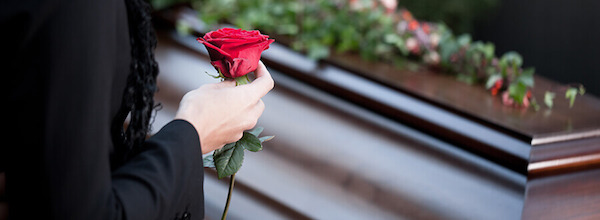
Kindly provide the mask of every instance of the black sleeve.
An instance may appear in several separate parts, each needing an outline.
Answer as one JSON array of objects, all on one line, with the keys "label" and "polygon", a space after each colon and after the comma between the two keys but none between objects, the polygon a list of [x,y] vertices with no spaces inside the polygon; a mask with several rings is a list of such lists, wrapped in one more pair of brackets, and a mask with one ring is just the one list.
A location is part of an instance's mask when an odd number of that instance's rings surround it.
[{"label": "black sleeve", "polygon": [[[193,126],[184,120],[175,120],[168,124],[146,142],[146,150],[124,166],[113,172],[113,188],[116,195],[122,204],[128,219],[172,219],[176,215],[180,217],[186,215],[200,218],[204,217],[203,192],[203,172],[202,155],[198,135]],[[170,209],[162,210],[166,207],[173,207]]]}]

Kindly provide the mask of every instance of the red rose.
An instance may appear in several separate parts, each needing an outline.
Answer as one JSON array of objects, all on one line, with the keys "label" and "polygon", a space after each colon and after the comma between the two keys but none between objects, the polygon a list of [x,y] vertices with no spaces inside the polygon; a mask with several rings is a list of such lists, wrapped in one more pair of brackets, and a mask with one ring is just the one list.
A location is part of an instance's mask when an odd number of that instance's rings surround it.
[{"label": "red rose", "polygon": [[240,29],[227,28],[223,28],[218,30],[209,32],[204,37],[200,37],[196,40],[205,45],[209,53],[212,65],[226,77],[231,78],[238,78],[256,70],[261,54],[264,50],[268,49],[270,44],[275,41],[272,39],[268,39],[269,35],[262,35],[258,30],[248,31]]}]

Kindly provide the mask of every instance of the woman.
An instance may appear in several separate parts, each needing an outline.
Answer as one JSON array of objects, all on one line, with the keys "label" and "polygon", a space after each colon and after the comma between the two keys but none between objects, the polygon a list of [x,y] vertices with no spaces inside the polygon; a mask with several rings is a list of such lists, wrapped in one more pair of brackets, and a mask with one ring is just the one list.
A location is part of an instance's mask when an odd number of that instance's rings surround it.
[{"label": "woman", "polygon": [[[252,84],[236,87],[234,81],[203,86],[186,94],[182,100],[175,119],[146,141],[150,120],[155,105],[152,98],[156,90],[156,78],[158,67],[152,56],[156,41],[151,25],[148,5],[142,0],[74,1],[34,1],[12,0],[0,3],[1,52],[7,56],[0,60],[5,84],[4,100],[8,100],[5,116],[5,141],[0,150],[0,173],[5,172],[6,186],[6,198],[9,219],[38,219],[38,214],[45,219],[202,219],[204,215],[203,200],[203,168],[201,155],[241,138],[242,131],[253,127],[265,107],[260,98],[273,88],[273,81],[262,63],[256,72],[257,78]],[[129,114],[130,121],[124,130],[123,123]]]}]

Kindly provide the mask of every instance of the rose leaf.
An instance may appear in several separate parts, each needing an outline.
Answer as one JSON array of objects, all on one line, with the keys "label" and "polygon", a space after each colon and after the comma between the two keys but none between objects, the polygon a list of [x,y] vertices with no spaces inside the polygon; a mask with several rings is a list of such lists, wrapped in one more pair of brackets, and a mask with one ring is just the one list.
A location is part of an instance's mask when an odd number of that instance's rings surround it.
[{"label": "rose leaf", "polygon": [[212,156],[207,156],[203,158],[203,166],[209,168],[215,168],[214,157]]},{"label": "rose leaf", "polygon": [[213,154],[215,165],[219,179],[236,173],[241,167],[243,162],[244,154],[244,148],[238,144],[227,144],[226,147],[232,145],[233,147],[223,148],[217,151]]},{"label": "rose leaf", "polygon": [[260,137],[259,139],[261,143],[272,140],[274,137],[275,136],[262,136],[264,137]]},{"label": "rose leaf", "polygon": [[246,131],[247,132],[254,135],[254,136],[258,137],[262,131],[265,129],[262,127],[256,127],[250,130]]},{"label": "rose leaf", "polygon": [[262,147],[260,139],[251,133],[247,132],[243,132],[243,137],[235,144],[241,146],[244,148],[253,152],[257,152],[261,150],[262,150],[263,147]]}]

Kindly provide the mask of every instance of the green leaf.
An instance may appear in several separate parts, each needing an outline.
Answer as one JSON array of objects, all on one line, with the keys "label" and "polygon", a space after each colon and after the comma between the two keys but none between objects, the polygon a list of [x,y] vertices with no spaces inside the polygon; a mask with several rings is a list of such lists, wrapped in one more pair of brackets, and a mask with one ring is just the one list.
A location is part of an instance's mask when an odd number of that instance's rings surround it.
[{"label": "green leaf", "polygon": [[520,82],[513,82],[515,83],[511,83],[508,89],[510,97],[511,97],[520,104],[524,103],[523,102],[523,99],[525,96],[527,92],[527,86],[524,84]]},{"label": "green leaf", "polygon": [[256,127],[250,130],[246,131],[247,132],[254,135],[254,136],[258,137],[262,131],[265,129],[262,127]]},{"label": "green leaf", "polygon": [[307,52],[309,54],[307,54],[309,58],[316,60],[322,59],[328,57],[330,52],[328,47],[324,45],[317,43],[311,43],[308,45]]},{"label": "green leaf", "polygon": [[579,88],[579,93],[580,95],[584,95],[586,90],[585,91],[585,87],[582,85],[580,85]]},{"label": "green leaf", "polygon": [[[215,163],[215,167],[217,171],[218,177],[220,179],[224,177],[229,176],[237,172],[241,167],[243,162],[244,154],[244,147],[237,144],[233,144],[233,147],[224,148],[224,146],[221,150],[217,151],[213,154],[213,158]],[[225,146],[231,145],[230,143]]]},{"label": "green leaf", "polygon": [[553,101],[555,97],[555,93],[547,91],[546,90],[544,97],[544,103],[550,108],[554,107],[553,106]]},{"label": "green leaf", "polygon": [[204,157],[203,160],[203,166],[206,167],[211,168],[215,168],[214,157],[209,155],[209,156]]},{"label": "green leaf", "polygon": [[398,35],[394,33],[389,33],[384,36],[384,42],[390,44],[395,44],[397,42],[402,40],[399,35]]},{"label": "green leaf", "polygon": [[264,137],[260,137],[259,139],[261,143],[272,140],[274,137],[275,136],[262,136]]},{"label": "green leaf", "polygon": [[261,140],[254,135],[248,132],[244,132],[243,135],[243,136],[240,140],[236,142],[236,145],[241,146],[244,148],[253,152],[257,152],[261,150],[262,150]]},{"label": "green leaf", "polygon": [[225,145],[220,149],[215,150],[213,154],[213,157],[217,157],[224,152],[234,147],[235,147],[235,141],[234,143],[230,143]]},{"label": "green leaf", "polygon": [[528,68],[522,71],[522,72],[516,80],[524,84],[529,87],[533,87],[534,85],[534,78],[533,76],[535,71],[534,68]]},{"label": "green leaf", "polygon": [[471,39],[472,40],[470,35],[468,34],[461,34],[457,39],[457,43],[462,47],[466,46],[471,43]]},{"label": "green leaf", "polygon": [[540,108],[539,104],[538,104],[536,99],[534,97],[531,101],[531,106],[533,106],[535,111],[539,111],[540,109]]},{"label": "green leaf", "polygon": [[176,30],[179,35],[186,36],[190,35],[193,31],[193,29],[191,25],[186,21],[181,19],[178,19],[176,22]]},{"label": "green leaf", "polygon": [[483,51],[486,57],[486,59],[490,60],[494,58],[495,45],[492,43],[486,43],[483,48]]},{"label": "green leaf", "polygon": [[494,85],[497,81],[502,79],[502,75],[500,74],[493,74],[495,75],[491,75],[488,79],[486,83],[486,89],[489,89],[494,86]]},{"label": "green leaf", "polygon": [[506,63],[507,64],[511,64],[509,65],[515,67],[519,67],[522,65],[523,61],[523,60],[520,54],[514,51],[510,51],[508,52],[507,52],[501,57],[500,62]]},{"label": "green leaf", "polygon": [[569,106],[572,107],[574,103],[576,96],[578,92],[578,88],[568,88],[565,94],[565,98],[569,99],[570,101],[570,102]]}]

